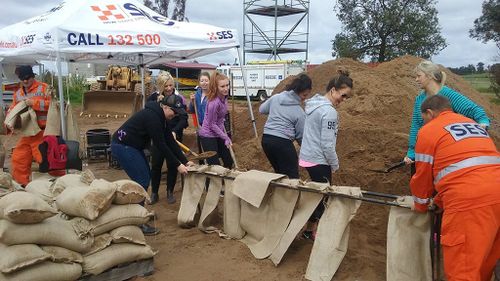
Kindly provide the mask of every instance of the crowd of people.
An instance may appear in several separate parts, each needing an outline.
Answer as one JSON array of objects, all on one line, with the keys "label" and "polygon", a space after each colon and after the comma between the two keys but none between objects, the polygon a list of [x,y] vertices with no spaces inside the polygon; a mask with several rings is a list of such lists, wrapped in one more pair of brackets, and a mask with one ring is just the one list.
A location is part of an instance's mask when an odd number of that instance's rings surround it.
[{"label": "crowd of people", "polygon": [[[415,211],[428,212],[431,205],[443,213],[441,243],[443,248],[445,272],[448,280],[490,280],[495,264],[500,257],[500,154],[488,133],[490,121],[483,108],[461,94],[445,85],[446,75],[437,65],[429,61],[422,61],[415,69],[416,81],[421,89],[415,100],[407,152],[403,160],[412,167],[411,190],[415,204]],[[185,174],[194,163],[188,160],[177,144],[183,140],[183,131],[188,125],[188,111],[196,115],[198,151],[215,151],[216,155],[205,160],[207,164],[233,168],[234,162],[230,153],[232,141],[227,129],[229,84],[228,77],[220,73],[200,73],[198,90],[191,95],[189,105],[176,90],[172,76],[165,72],[157,77],[157,91],[151,94],[144,108],[129,118],[112,136],[111,153],[130,178],[138,183],[146,190],[152,185],[151,204],[157,203],[163,162],[167,164],[167,203],[175,203],[174,190],[178,173]],[[339,71],[332,77],[323,93],[311,94],[313,80],[305,74],[297,75],[281,93],[272,96],[259,106],[260,113],[268,115],[262,135],[262,148],[275,172],[293,179],[299,178],[299,166],[306,169],[312,181],[331,183],[335,172],[341,167],[336,151],[336,141],[340,124],[337,109],[343,101],[352,96],[354,82],[347,71]],[[38,146],[41,142],[50,99],[47,84],[36,81],[31,66],[21,66],[16,71],[22,85],[14,96],[12,107],[23,101],[36,112],[37,120],[42,131],[38,135],[20,138],[12,154],[12,174],[14,179],[22,185],[28,184],[32,159],[41,162]],[[314,212],[303,232],[304,237],[314,239],[318,221],[327,203],[326,197]],[[146,235],[158,234],[158,229],[144,224],[141,228]],[[146,156],[145,148],[151,151],[151,166]],[[298,154],[294,141],[301,147]]]}]

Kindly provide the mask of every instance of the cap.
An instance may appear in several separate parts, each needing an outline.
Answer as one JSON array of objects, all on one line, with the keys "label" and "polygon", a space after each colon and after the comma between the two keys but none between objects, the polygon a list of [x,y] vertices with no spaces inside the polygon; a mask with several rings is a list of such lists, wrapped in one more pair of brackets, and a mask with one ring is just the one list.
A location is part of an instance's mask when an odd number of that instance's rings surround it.
[{"label": "cap", "polygon": [[22,80],[26,80],[30,78],[34,78],[35,76],[31,66],[29,65],[22,65],[16,67],[15,73],[21,81]]},{"label": "cap", "polygon": [[171,94],[173,95],[166,96],[159,102],[162,104],[168,106],[177,114],[187,114],[183,101],[181,97],[175,94]]}]

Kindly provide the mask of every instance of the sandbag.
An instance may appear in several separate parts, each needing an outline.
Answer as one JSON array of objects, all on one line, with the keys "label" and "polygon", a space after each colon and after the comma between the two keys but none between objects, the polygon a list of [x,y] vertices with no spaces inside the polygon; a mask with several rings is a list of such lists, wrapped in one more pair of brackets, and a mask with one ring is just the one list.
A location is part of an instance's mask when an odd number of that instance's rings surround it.
[{"label": "sandbag", "polygon": [[102,250],[111,245],[113,239],[111,235],[108,233],[104,233],[102,234],[94,237],[94,241],[91,247],[88,252],[83,253],[84,255],[85,256],[93,254]]},{"label": "sandbag", "polygon": [[57,216],[53,216],[37,224],[15,224],[5,220],[0,220],[0,242],[7,245],[28,244],[34,244],[54,246],[58,246],[82,253],[89,250],[93,242],[93,236],[90,235],[90,226],[88,221],[82,218],[75,218],[71,220],[65,220]]},{"label": "sandbag", "polygon": [[[386,281],[393,281],[400,280],[417,281],[432,280],[432,266],[430,245],[431,225],[431,216],[429,212],[425,213],[418,213],[409,209],[395,207],[391,207],[387,227],[387,256]],[[413,200],[411,196],[398,197],[398,203],[405,206],[409,206],[413,205]]]},{"label": "sandbag", "polygon": [[11,190],[12,190],[13,186],[12,181],[12,177],[10,173],[5,173],[7,172],[0,171],[0,188]]},{"label": "sandbag", "polygon": [[8,246],[0,243],[0,273],[8,273],[13,272],[34,264],[42,262],[51,258],[51,255],[45,252],[38,246],[34,244],[25,244]]},{"label": "sandbag", "polygon": [[113,244],[103,250],[91,255],[84,257],[83,268],[84,272],[96,275],[101,273],[112,267],[125,263],[146,259],[153,257],[156,253],[149,246],[145,246],[127,243],[122,243],[120,244]]},{"label": "sandbag", "polygon": [[118,227],[126,225],[138,225],[146,223],[152,215],[149,211],[142,206],[138,204],[130,204],[128,205],[113,205],[105,212],[95,220],[91,222],[92,232],[94,236],[96,236],[109,231]]},{"label": "sandbag", "polygon": [[46,202],[50,204],[51,204],[55,201],[55,197],[54,196],[50,190],[50,188],[53,183],[51,180],[47,179],[36,179],[27,184],[25,190],[29,193],[33,194],[37,196]]},{"label": "sandbag", "polygon": [[123,226],[115,229],[110,232],[111,238],[112,236],[113,243],[132,243],[142,245],[146,245],[146,240],[143,233],[141,229],[137,226],[127,225],[129,226]]},{"label": "sandbag", "polygon": [[59,263],[83,263],[83,258],[81,254],[77,252],[65,248],[54,246],[41,246],[41,249],[45,252],[51,256],[51,260],[54,262]]},{"label": "sandbag", "polygon": [[[239,239],[243,238],[246,233],[241,227],[240,221],[241,219],[241,199],[233,194],[233,187],[234,181],[232,180],[225,179],[225,192],[223,208],[224,208],[223,217],[223,229],[225,234],[229,237],[235,239]],[[233,175],[240,172],[235,171],[231,171]]]},{"label": "sandbag", "polygon": [[138,204],[150,199],[149,196],[142,186],[134,181],[125,179],[123,180],[119,180],[112,182],[117,185],[116,196],[113,202],[115,204]]},{"label": "sandbag", "polygon": [[46,202],[35,195],[27,192],[17,191],[6,195],[0,198],[0,215],[5,219],[18,224],[29,224],[38,223],[49,217],[56,215],[57,211]]},{"label": "sandbag", "polygon": [[[307,268],[305,278],[308,280],[331,280],[341,263],[347,251],[350,232],[350,222],[354,217],[362,201],[329,195],[327,206],[319,221],[316,236]],[[333,192],[361,198],[362,194],[359,187],[335,186]]]},{"label": "sandbag", "polygon": [[75,263],[71,264],[59,263],[55,263],[48,261],[43,262],[9,274],[4,274],[0,273],[0,281],[72,281],[77,280],[81,276],[82,272],[82,265]]},{"label": "sandbag", "polygon": [[77,187],[88,188],[89,185],[82,182],[81,179],[81,175],[77,174],[67,174],[56,179],[53,184],[50,188],[50,190],[54,196],[58,196],[60,194],[67,188]]},{"label": "sandbag", "polygon": [[56,205],[58,209],[66,214],[77,217],[82,217],[91,220],[96,219],[99,215],[110,207],[116,191],[116,185],[113,184],[104,180],[98,179],[100,180],[94,180],[88,188],[68,188],[56,197]]}]

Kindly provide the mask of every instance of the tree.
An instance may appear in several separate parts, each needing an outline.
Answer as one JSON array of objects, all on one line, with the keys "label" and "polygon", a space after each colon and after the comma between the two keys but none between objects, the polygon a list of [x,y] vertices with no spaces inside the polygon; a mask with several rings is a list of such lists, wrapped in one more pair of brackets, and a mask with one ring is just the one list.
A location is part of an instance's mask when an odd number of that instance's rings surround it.
[{"label": "tree", "polygon": [[479,62],[477,65],[476,69],[477,71],[477,73],[484,73],[485,71],[485,66],[484,68],[485,64],[483,62]]},{"label": "tree", "polygon": [[333,55],[337,57],[350,57],[356,59],[369,58],[373,61],[383,62],[399,56],[408,54],[428,58],[438,53],[446,47],[446,42],[440,33],[441,29],[438,20],[435,6],[436,0],[338,0],[335,9],[338,17],[343,24],[341,33],[336,35],[333,41]]},{"label": "tree", "polygon": [[177,21],[182,21],[187,20],[187,17],[185,17],[185,12],[186,0],[173,0],[174,3],[175,1],[175,6],[171,16],[168,15],[169,8],[171,0],[154,0],[154,2],[151,0],[144,0],[144,5],[148,7],[162,15],[168,18],[170,18]]},{"label": "tree", "polygon": [[482,9],[482,15],[474,21],[474,27],[469,31],[470,37],[481,41],[484,43],[491,41],[495,42],[500,49],[500,0],[487,0],[483,2]]}]

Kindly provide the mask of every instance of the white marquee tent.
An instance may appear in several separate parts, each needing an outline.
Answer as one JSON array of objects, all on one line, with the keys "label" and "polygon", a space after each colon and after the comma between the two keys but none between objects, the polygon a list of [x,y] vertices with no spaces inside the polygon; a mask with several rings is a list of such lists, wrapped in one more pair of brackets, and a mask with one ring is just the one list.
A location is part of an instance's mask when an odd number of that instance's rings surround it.
[{"label": "white marquee tent", "polygon": [[[15,63],[32,62],[36,60],[55,60],[59,75],[59,97],[61,104],[61,117],[64,101],[62,88],[61,61],[72,62],[84,62],[114,64],[133,64],[142,66],[162,62],[189,59],[240,46],[236,30],[204,24],[173,21],[153,11],[135,0],[80,0],[76,1],[66,0],[43,14],[0,29],[0,63]],[[247,95],[251,117],[256,135],[255,123],[248,94]],[[66,128],[64,122],[61,127]]]}]

